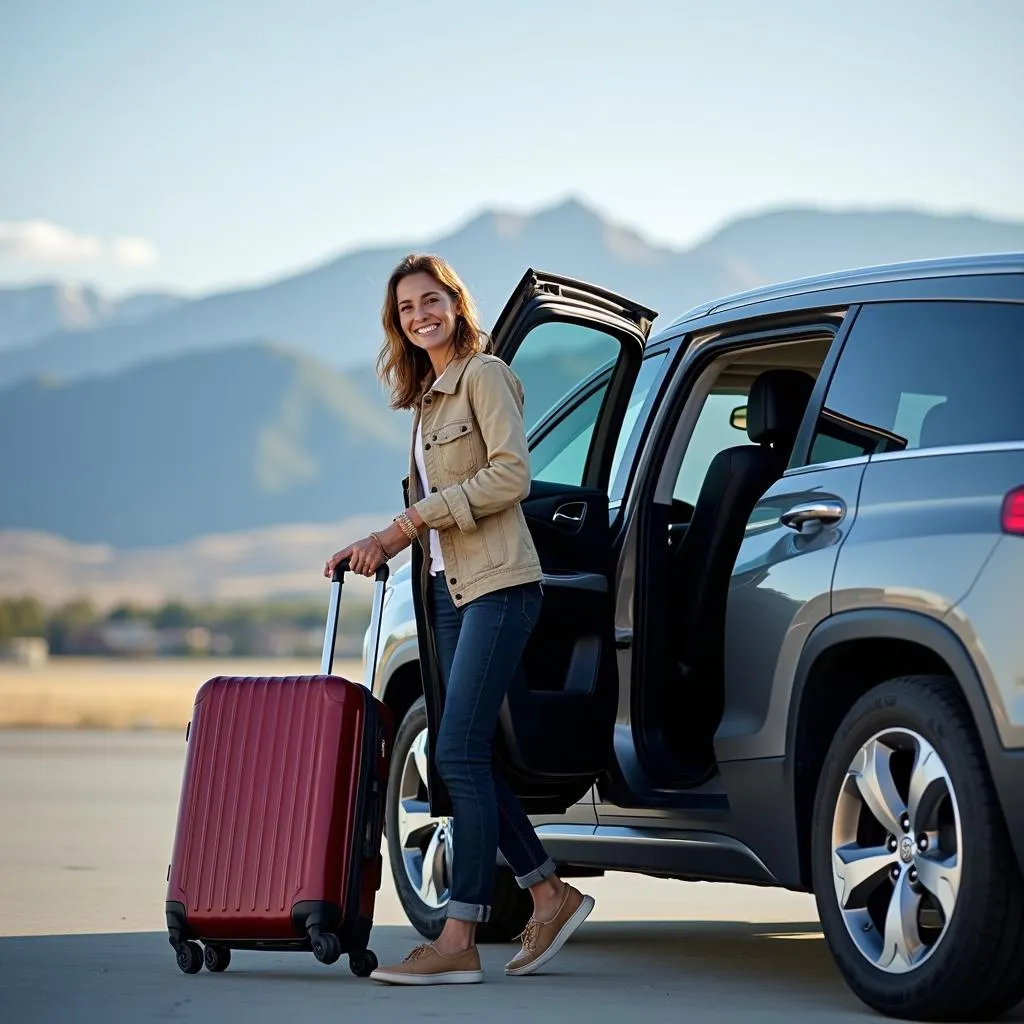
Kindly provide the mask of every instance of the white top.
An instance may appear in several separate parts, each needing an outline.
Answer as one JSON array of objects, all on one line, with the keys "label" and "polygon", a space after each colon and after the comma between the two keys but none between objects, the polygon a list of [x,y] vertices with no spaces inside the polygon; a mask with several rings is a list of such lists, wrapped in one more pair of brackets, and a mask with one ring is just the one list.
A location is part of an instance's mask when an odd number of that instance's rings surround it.
[{"label": "white top", "polygon": [[[425,495],[429,494],[429,488],[423,454],[422,419],[418,425],[414,448],[415,460],[418,473],[421,494]],[[434,528],[429,530],[429,547],[431,559],[430,570],[431,576],[444,572],[444,562],[437,532]]]}]

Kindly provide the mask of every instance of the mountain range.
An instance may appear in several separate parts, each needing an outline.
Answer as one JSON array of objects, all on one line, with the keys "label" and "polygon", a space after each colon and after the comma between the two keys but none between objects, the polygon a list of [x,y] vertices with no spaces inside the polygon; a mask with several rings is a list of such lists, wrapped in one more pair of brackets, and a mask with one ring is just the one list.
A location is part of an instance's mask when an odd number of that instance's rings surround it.
[{"label": "mountain range", "polygon": [[[528,217],[492,211],[479,215],[453,233],[421,247],[449,258],[473,292],[486,324],[490,324],[527,266],[565,273],[614,290],[659,311],[667,322],[697,303],[765,283],[873,263],[982,252],[1024,250],[1024,225],[967,216],[944,216],[906,211],[864,213],[788,210],[739,219],[687,251],[652,245],[633,231],[612,224],[577,201],[568,201]],[[0,338],[15,339],[0,343],[0,386],[41,375],[66,381],[123,370],[157,358],[257,339],[269,339],[340,369],[370,365],[380,345],[379,309],[388,273],[411,246],[357,250],[309,271],[263,285],[186,300],[165,294],[105,304],[85,291],[75,307],[79,321],[67,327],[67,292],[56,287],[36,298],[51,310],[36,317],[37,331],[3,325],[14,294],[0,295]]]},{"label": "mountain range", "polygon": [[261,342],[153,361],[118,374],[64,384],[32,380],[0,392],[0,436],[15,440],[0,447],[0,479],[14,483],[0,491],[0,525],[52,532],[75,541],[135,547],[175,543],[197,536],[299,521],[328,521],[399,505],[407,439],[405,421],[387,413],[383,392],[369,374],[334,372],[303,356]]},{"label": "mountain range", "polygon": [[[0,495],[0,593],[55,572],[70,545],[106,545],[112,550],[172,551],[182,574],[215,591],[210,565],[191,571],[188,560],[211,557],[202,539],[214,533],[220,551],[238,531],[286,530],[290,524],[324,524],[351,517],[374,521],[397,508],[407,455],[409,417],[390,411],[372,366],[380,340],[379,306],[388,272],[411,247],[440,253],[452,260],[475,295],[488,328],[527,266],[578,276],[659,309],[665,323],[702,301],[769,282],[855,266],[946,255],[1024,250],[1024,224],[908,211],[870,212],[780,211],[738,220],[686,251],[654,245],[573,200],[527,217],[494,211],[475,217],[457,231],[423,246],[382,247],[349,253],[309,271],[263,285],[195,298],[158,291],[114,300],[87,286],[53,282],[0,291]],[[117,566],[154,564],[130,559]]]},{"label": "mountain range", "polygon": [[170,310],[186,300],[173,294],[160,292],[135,294],[120,300],[105,295],[95,288],[75,283],[53,282],[27,287],[0,287],[0,350],[22,346],[53,334],[72,334],[92,330],[104,325],[123,325],[139,321]]}]

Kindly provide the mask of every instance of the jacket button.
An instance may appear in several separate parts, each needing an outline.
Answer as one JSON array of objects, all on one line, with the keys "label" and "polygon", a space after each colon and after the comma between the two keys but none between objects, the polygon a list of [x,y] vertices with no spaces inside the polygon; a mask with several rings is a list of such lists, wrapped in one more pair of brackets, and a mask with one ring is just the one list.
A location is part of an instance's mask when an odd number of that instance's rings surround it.
[{"label": "jacket button", "polygon": [[432,401],[431,397],[426,397],[424,400],[424,405],[431,405]]},{"label": "jacket button", "polygon": [[430,450],[431,446],[430,443],[428,443],[424,445],[424,450]]},{"label": "jacket button", "polygon": [[457,579],[453,577],[450,579],[450,583],[454,585],[455,584],[457,583]]},{"label": "jacket button", "polygon": [[431,486],[431,493],[436,493],[438,490],[437,486],[433,486],[432,488]]},{"label": "jacket button", "polygon": [[455,600],[460,601],[462,600],[462,595],[460,594],[456,594],[455,596]]},{"label": "jacket button", "polygon": [[437,436],[435,433],[431,438],[432,441],[436,441],[437,440]]},{"label": "jacket button", "polygon": [[465,425],[463,425],[461,429],[463,431],[461,432],[466,432],[468,429],[469,428]]}]

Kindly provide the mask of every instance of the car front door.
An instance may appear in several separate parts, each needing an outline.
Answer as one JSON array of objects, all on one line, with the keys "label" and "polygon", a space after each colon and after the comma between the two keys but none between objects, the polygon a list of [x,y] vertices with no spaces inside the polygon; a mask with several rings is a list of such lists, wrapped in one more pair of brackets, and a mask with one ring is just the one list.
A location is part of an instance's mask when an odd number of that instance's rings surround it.
[{"label": "car front door", "polygon": [[[609,514],[609,486],[620,437],[655,312],[603,290],[577,281],[528,270],[496,322],[492,335],[493,352],[510,364],[525,386],[525,430],[540,437],[532,446],[533,483],[522,507],[544,571],[543,610],[523,658],[523,669],[511,685],[500,715],[494,754],[499,766],[530,812],[560,813],[584,795],[608,763],[617,698],[612,592],[614,561]],[[415,547],[413,571],[422,584],[414,590],[431,750],[443,710],[444,696],[424,614],[424,571],[422,553]],[[428,767],[431,813],[450,814],[450,800],[431,757]],[[559,423],[559,443],[545,446],[545,421]]]}]

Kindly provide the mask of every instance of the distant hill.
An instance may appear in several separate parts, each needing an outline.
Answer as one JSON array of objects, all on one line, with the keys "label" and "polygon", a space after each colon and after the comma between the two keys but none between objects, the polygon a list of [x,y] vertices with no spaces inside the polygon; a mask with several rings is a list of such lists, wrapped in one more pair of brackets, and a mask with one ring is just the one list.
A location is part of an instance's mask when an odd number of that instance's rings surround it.
[{"label": "distant hill", "polygon": [[[786,210],[739,219],[686,252],[654,246],[632,231],[609,223],[584,205],[572,200],[527,217],[491,211],[474,218],[453,233],[416,247],[438,252],[452,260],[477,298],[485,323],[489,326],[528,265],[569,274],[618,291],[659,311],[667,322],[699,302],[762,284],[807,274],[904,259],[1024,249],[1024,225],[965,216],[952,217],[904,211],[835,213],[813,210]],[[267,336],[339,369],[370,365],[380,344],[379,310],[387,275],[409,245],[354,251],[317,268],[268,284],[189,300],[143,301],[131,321],[103,315],[90,326],[85,312],[74,324],[41,315],[15,329],[0,305],[0,385],[42,375],[68,380],[126,369],[155,359]],[[17,348],[3,337],[23,339]]]},{"label": "distant hill", "polygon": [[[378,309],[386,276],[406,247],[363,250],[273,284],[191,300],[156,292],[113,301],[88,288],[51,284],[0,292],[0,530],[23,530],[77,544],[107,544],[118,550],[181,545],[196,538],[302,523],[319,523],[397,509],[407,454],[409,417],[389,411],[372,364],[381,337]],[[1024,251],[1024,226],[978,218],[895,211],[873,213],[788,210],[737,220],[686,252],[656,247],[573,201],[527,216],[485,213],[427,248],[451,258],[475,293],[488,327],[527,265],[567,273],[620,291],[661,311],[666,322],[701,301],[770,281],[878,262],[990,251]],[[575,380],[566,354],[533,375],[528,401],[543,408]],[[0,584],[12,556],[0,555]]]},{"label": "distant hill", "polygon": [[28,287],[0,287],[0,350],[21,346],[55,333],[74,334],[111,324],[129,324],[167,311],[185,300],[167,293],[142,293],[119,300],[112,299],[93,288],[61,283],[45,283]]},{"label": "distant hill", "polygon": [[[153,608],[171,599],[195,603],[256,603],[279,597],[323,595],[326,611],[327,585],[321,574],[324,561],[334,550],[380,525],[386,510],[374,514],[314,523],[267,527],[256,530],[206,535],[175,544],[125,550],[106,544],[79,544],[48,533],[19,530],[0,531],[0,597],[33,595],[51,607],[79,597],[87,597],[102,611],[126,601]],[[372,589],[372,580],[351,576],[346,583],[346,595],[365,603]]]},{"label": "distant hill", "polygon": [[[79,543],[106,543],[121,548],[172,544],[207,534],[250,530],[278,524],[321,522],[400,508],[402,478],[406,475],[411,416],[388,409],[385,394],[372,368],[337,371],[304,356],[264,343],[249,343],[157,361],[109,376],[59,384],[32,381],[0,390],[0,436],[13,440],[0,448],[0,528],[49,532]],[[578,381],[577,353],[543,354],[543,372],[526,368],[525,377],[536,382],[527,402],[535,417]]]},{"label": "distant hill", "polygon": [[369,371],[344,375],[309,359],[266,344],[252,343],[150,363],[115,376],[56,386],[34,381],[0,391],[0,527],[51,532],[78,542],[108,542],[120,547],[164,545],[205,534],[297,522],[321,522],[399,507],[407,454],[408,418],[387,411],[383,392]]}]

